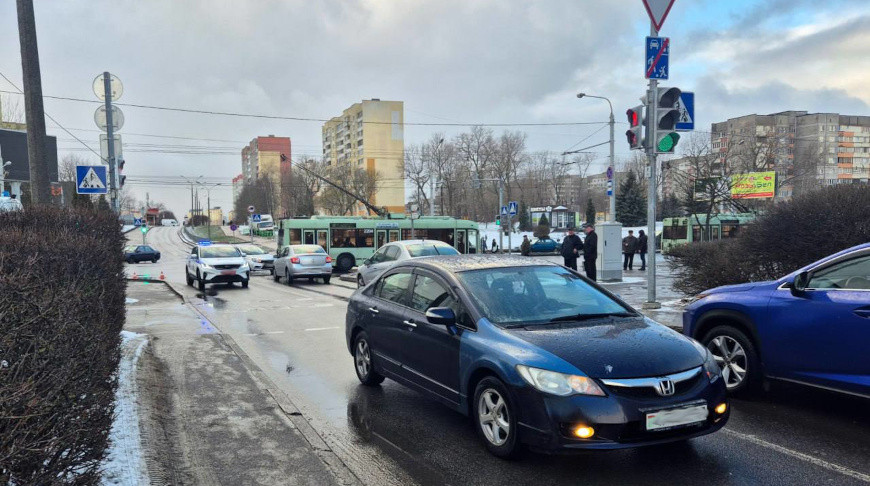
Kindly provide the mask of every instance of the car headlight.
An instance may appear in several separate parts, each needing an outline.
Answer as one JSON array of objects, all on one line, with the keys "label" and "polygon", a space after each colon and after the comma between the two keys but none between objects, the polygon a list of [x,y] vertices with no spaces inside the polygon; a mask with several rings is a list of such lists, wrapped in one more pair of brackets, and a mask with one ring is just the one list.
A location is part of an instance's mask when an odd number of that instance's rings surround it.
[{"label": "car headlight", "polygon": [[261,258],[253,257],[250,259],[254,262],[259,263],[262,261]]},{"label": "car headlight", "polygon": [[589,377],[576,375],[570,375],[552,371],[530,367],[523,365],[517,365],[516,367],[519,373],[526,382],[538,390],[547,393],[560,396],[566,396],[574,394],[604,396],[605,394],[601,388]]},{"label": "car headlight", "polygon": [[203,262],[201,264],[204,269],[215,269],[211,265]]},{"label": "car headlight", "polygon": [[243,264],[237,269],[240,271],[248,271],[249,269],[249,268],[248,264]]},{"label": "car headlight", "polygon": [[715,382],[721,375],[721,369],[710,351],[706,349],[706,358],[704,364],[704,371],[708,378],[711,383]]}]

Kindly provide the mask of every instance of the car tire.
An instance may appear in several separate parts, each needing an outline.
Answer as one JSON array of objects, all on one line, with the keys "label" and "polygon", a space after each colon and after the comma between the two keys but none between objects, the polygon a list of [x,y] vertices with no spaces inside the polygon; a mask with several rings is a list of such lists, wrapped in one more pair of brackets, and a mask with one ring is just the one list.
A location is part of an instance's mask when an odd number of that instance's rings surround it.
[{"label": "car tire", "polygon": [[288,273],[286,276],[286,283],[288,286],[292,286],[294,281],[293,277]]},{"label": "car tire", "polygon": [[204,292],[205,290],[205,282],[203,278],[201,276],[199,270],[197,270],[197,274],[198,288],[199,290]]},{"label": "car tire", "polygon": [[518,439],[518,420],[516,408],[507,387],[497,378],[490,376],[481,380],[476,386],[474,396],[471,413],[477,434],[489,452],[498,457],[505,459],[516,459],[522,454],[523,448]]},{"label": "car tire", "polygon": [[186,282],[188,286],[192,286],[194,281],[192,277],[190,275],[187,269],[188,268],[185,268],[185,272]]},{"label": "car tire", "polygon": [[327,277],[323,277],[323,283],[325,284],[329,284],[331,279],[331,276],[325,276]]},{"label": "car tire", "polygon": [[272,276],[275,283],[276,281],[276,283],[280,281],[280,277],[273,269],[272,274]]},{"label": "car tire", "polygon": [[366,386],[376,386],[383,382],[385,378],[374,369],[370,342],[366,332],[362,331],[357,334],[354,343],[354,367],[358,378],[361,383]]},{"label": "car tire", "polygon": [[158,260],[157,258],[154,258],[150,261],[152,261],[152,263],[156,264]]},{"label": "car tire", "polygon": [[242,284],[242,288],[248,288],[249,284],[249,280],[244,280],[240,283]]},{"label": "car tire", "polygon": [[350,270],[355,264],[355,260],[353,256],[349,254],[345,253],[346,254],[339,255],[336,262],[336,268],[342,272],[346,272]]},{"label": "car tire", "polygon": [[126,260],[126,263],[130,264],[134,264],[135,262],[135,261],[132,257],[128,257]]},{"label": "car tire", "polygon": [[357,279],[358,288],[361,288],[365,286],[364,280],[361,274],[358,274]]},{"label": "car tire", "polygon": [[[763,380],[759,356],[754,343],[744,332],[732,326],[722,325],[714,328],[707,332],[701,342],[714,356],[722,369],[721,379],[725,380],[726,387],[729,394],[736,395],[747,395],[760,391]],[[741,369],[744,371],[743,376],[738,382],[737,378]],[[730,355],[726,359],[721,356],[726,353]]]}]

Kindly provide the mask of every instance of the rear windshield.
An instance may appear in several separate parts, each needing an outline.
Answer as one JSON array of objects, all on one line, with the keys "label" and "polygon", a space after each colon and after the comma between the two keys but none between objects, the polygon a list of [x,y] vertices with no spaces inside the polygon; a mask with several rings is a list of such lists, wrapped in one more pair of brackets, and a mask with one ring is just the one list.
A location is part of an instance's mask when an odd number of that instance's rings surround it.
[{"label": "rear windshield", "polygon": [[236,257],[240,256],[240,252],[237,248],[229,246],[214,246],[210,247],[202,247],[200,251],[201,251],[201,258],[213,258]]},{"label": "rear windshield", "polygon": [[323,253],[326,253],[324,249],[318,245],[292,245],[291,247],[294,254],[300,254]]},{"label": "rear windshield", "polygon": [[260,255],[268,253],[261,248],[255,245],[246,245],[244,246],[238,246],[239,249],[246,254],[251,255]]},{"label": "rear windshield", "polygon": [[438,255],[458,255],[459,253],[456,249],[449,245],[425,244],[409,244],[405,246],[411,257],[433,256]]}]

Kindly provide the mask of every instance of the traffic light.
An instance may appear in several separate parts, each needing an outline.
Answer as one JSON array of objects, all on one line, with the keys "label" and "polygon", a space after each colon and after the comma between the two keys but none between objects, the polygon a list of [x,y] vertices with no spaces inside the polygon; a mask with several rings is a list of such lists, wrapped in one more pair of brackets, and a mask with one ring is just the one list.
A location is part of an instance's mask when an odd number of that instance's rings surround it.
[{"label": "traffic light", "polygon": [[656,138],[654,146],[656,153],[673,153],[680,137],[675,128],[680,116],[680,113],[676,106],[680,98],[681,92],[679,88],[658,87],[656,92],[655,105],[655,117],[653,120],[656,128],[655,132]]},{"label": "traffic light", "polygon": [[497,226],[501,226],[501,216],[499,215],[496,216],[496,220],[495,222]]},{"label": "traffic light", "polygon": [[147,232],[148,230],[147,226],[142,226],[141,225],[140,230],[143,234]]},{"label": "traffic light", "polygon": [[625,133],[631,149],[644,149],[643,128],[644,119],[643,114],[643,104],[629,109],[626,112],[627,117],[630,127]]},{"label": "traffic light", "polygon": [[118,162],[117,166],[118,172],[118,189],[122,188],[125,184],[126,176],[121,174],[124,168],[125,164],[125,160],[123,159],[119,159]]}]

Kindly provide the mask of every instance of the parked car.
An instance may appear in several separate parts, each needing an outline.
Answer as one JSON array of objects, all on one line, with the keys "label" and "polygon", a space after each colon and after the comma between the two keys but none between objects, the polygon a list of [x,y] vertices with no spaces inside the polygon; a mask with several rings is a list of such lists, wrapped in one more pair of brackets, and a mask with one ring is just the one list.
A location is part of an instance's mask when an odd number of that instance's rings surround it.
[{"label": "parked car", "polygon": [[279,282],[281,277],[286,277],[287,286],[292,284],[295,278],[308,278],[312,281],[316,278],[321,278],[324,284],[329,284],[332,272],[332,259],[321,246],[309,244],[288,245],[281,249],[274,263],[274,269],[273,278],[275,282]]},{"label": "parked car", "polygon": [[212,244],[208,242],[202,242],[193,247],[187,261],[185,272],[187,285],[192,285],[197,281],[199,290],[204,291],[206,284],[240,282],[243,288],[247,288],[249,284],[250,268],[239,250],[232,245],[224,244]]},{"label": "parked car", "polygon": [[386,244],[379,249],[357,269],[357,279],[358,287],[362,287],[382,273],[397,263],[408,259],[421,257],[442,255],[447,256],[460,254],[455,248],[447,243],[437,240],[402,240]]},{"label": "parked car", "polygon": [[23,211],[23,206],[19,199],[15,197],[11,196],[0,196],[0,212],[15,211]]},{"label": "parked car", "polygon": [[159,260],[161,255],[160,252],[147,245],[129,245],[124,248],[124,259],[126,262],[131,264],[146,261],[150,261],[155,264]]},{"label": "parked car", "polygon": [[560,246],[557,242],[552,239],[548,238],[536,238],[531,245],[531,252],[536,253],[553,253],[557,252]]},{"label": "parked car", "polygon": [[489,451],[498,456],[515,456],[525,444],[549,451],[626,448],[684,440],[713,432],[724,426],[730,415],[726,389],[713,355],[699,343],[649,319],[585,277],[554,263],[518,257],[477,256],[420,258],[400,262],[350,298],[346,318],[346,339],[360,383],[375,386],[388,377],[473,418],[476,432]]},{"label": "parked car", "polygon": [[711,352],[722,370],[724,381],[731,393],[748,392],[759,388],[764,379],[783,380],[870,398],[870,356],[867,351],[870,340],[870,243],[839,252],[773,281],[724,286],[705,291],[697,296],[683,314],[684,333],[700,340]]},{"label": "parked car", "polygon": [[275,256],[258,246],[253,244],[240,244],[236,246],[241,252],[252,272],[253,271],[268,271],[274,276],[274,270]]},{"label": "parked car", "polygon": [[178,226],[178,224],[177,220],[173,219],[162,219],[161,221],[161,225],[164,226],[169,226],[174,227]]}]

